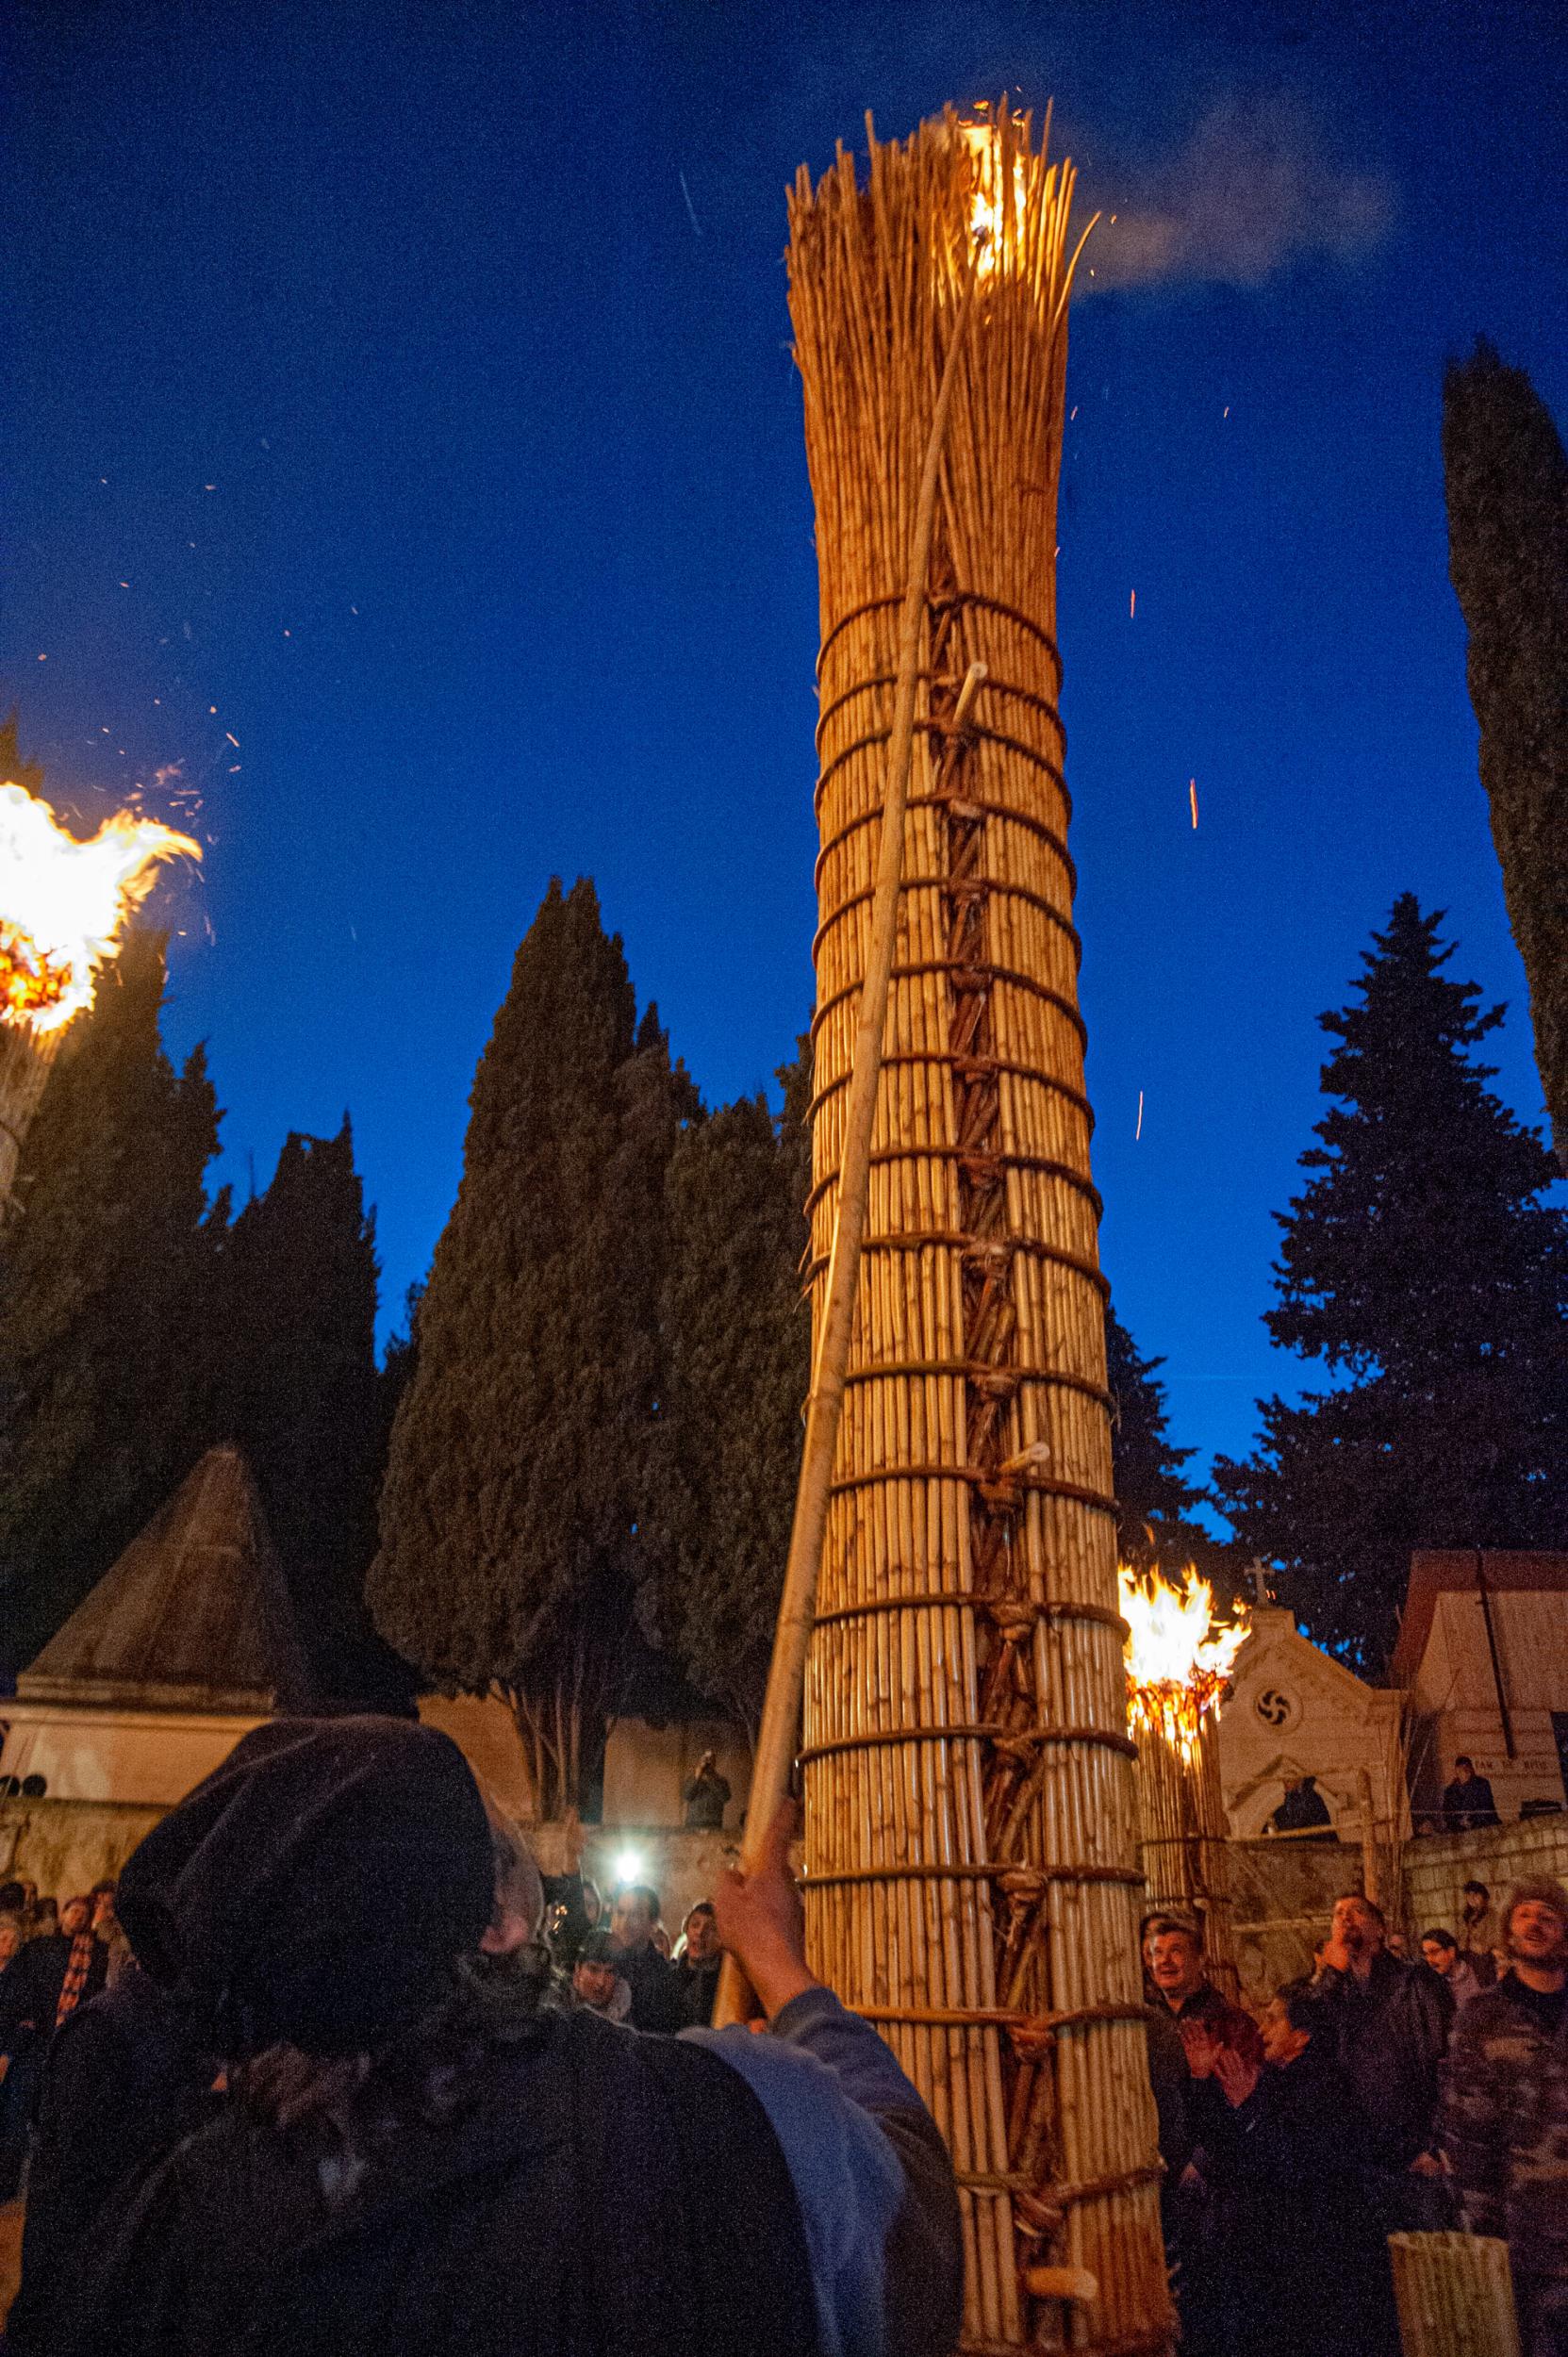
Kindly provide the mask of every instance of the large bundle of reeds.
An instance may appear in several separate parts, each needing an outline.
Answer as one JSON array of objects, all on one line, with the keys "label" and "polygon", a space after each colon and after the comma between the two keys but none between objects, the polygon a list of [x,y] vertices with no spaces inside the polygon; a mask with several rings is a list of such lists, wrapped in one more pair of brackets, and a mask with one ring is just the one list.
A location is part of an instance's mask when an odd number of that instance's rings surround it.
[{"label": "large bundle of reeds", "polygon": [[1226,1820],[1220,1783],[1215,1713],[1205,1708],[1187,1742],[1176,1739],[1158,1726],[1135,1724],[1141,1848],[1146,1910],[1165,1909],[1194,1921],[1201,1932],[1209,1974],[1234,2003],[1239,1994],[1239,1972],[1231,1926],[1232,1910]]},{"label": "large bundle of reeds", "polygon": [[[864,1258],[805,1695],[807,1920],[817,1967],[886,2034],[934,2110],[960,2174],[968,2259],[966,2349],[1164,2349],[1170,2332],[1136,1948],[1136,1821],[1118,1614],[1096,1193],[1091,1183],[1054,624],[1056,499],[1063,408],[1072,173],[1033,148],[1027,116],[964,127],[949,112],[901,145],[871,145],[867,189],[846,153],[815,188],[802,170],[791,201],[790,289],[817,517],[821,613],[813,1269],[819,1321],[877,857],[903,591],[916,496],[944,359],[971,271],[975,290],[946,438],[921,651],[918,730]],[[966,719],[956,700],[977,660],[989,669]]]}]

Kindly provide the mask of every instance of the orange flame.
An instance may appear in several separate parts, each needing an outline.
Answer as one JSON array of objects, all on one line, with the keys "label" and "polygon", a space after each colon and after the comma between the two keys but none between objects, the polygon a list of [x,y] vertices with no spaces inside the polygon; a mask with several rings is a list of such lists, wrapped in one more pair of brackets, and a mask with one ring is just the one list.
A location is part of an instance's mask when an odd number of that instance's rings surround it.
[{"label": "orange flame", "polygon": [[1250,1628],[1246,1607],[1238,1605],[1229,1624],[1214,1624],[1213,1587],[1190,1566],[1179,1588],[1156,1573],[1142,1576],[1123,1565],[1118,1572],[1118,1604],[1129,1629],[1125,1649],[1132,1733],[1161,1736],[1190,1761],[1196,1751],[1206,1713],[1214,1708]]},{"label": "orange flame", "polygon": [[151,890],[157,863],[179,855],[200,861],[200,845],[162,823],[118,811],[86,842],[61,829],[47,804],[14,783],[0,784],[0,1018],[44,1035],[62,1027],[92,1001],[97,968],[117,954],[120,930]]},{"label": "orange flame", "polygon": [[[1001,135],[992,124],[966,122],[957,126],[974,163],[974,183],[971,200],[970,229],[975,244],[974,267],[978,275],[987,275],[1000,268],[1003,246],[1004,186],[1000,157]],[[1026,156],[1020,145],[1013,153],[1011,208],[1015,239],[1024,218],[1029,199],[1029,181]]]}]

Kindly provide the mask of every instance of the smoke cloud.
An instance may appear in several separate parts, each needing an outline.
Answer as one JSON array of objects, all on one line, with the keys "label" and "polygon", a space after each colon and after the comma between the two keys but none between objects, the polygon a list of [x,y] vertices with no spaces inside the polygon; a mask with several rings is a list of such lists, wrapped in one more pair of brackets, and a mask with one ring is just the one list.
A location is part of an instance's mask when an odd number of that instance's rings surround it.
[{"label": "smoke cloud", "polygon": [[1317,124],[1297,109],[1277,103],[1231,100],[1206,114],[1183,150],[1154,167],[1084,171],[1081,194],[1101,213],[1080,267],[1077,290],[1085,292],[1205,283],[1256,288],[1296,262],[1319,255],[1349,262],[1374,249],[1388,232],[1394,214],[1393,189],[1384,177],[1345,168],[1331,157]]}]

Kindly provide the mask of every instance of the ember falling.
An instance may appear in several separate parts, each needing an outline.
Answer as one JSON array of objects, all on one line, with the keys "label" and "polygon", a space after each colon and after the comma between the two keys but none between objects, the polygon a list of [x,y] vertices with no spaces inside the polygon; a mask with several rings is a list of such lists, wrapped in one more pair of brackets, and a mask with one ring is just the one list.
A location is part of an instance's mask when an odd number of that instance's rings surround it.
[{"label": "ember falling", "polygon": [[99,969],[116,954],[124,925],[151,891],[159,864],[175,857],[202,859],[200,845],[161,822],[117,811],[91,837],[82,841],[60,826],[47,803],[18,784],[0,783],[0,1217],[9,1205],[24,1137],[41,1095],[56,1050],[73,1018],[92,1003]]},{"label": "ember falling", "polygon": [[1147,1909],[1168,1909],[1197,1920],[1202,1930],[1208,1967],[1234,2000],[1239,1987],[1231,1923],[1231,1893],[1217,1749],[1217,1709],[1237,1656],[1250,1632],[1246,1608],[1239,1607],[1230,1624],[1215,1624],[1212,1586],[1189,1569],[1177,1587],[1156,1573],[1143,1577],[1123,1566],[1118,1576],[1120,1606],[1129,1632],[1126,1643],[1129,1722],[1137,1751],[1140,1842]]}]

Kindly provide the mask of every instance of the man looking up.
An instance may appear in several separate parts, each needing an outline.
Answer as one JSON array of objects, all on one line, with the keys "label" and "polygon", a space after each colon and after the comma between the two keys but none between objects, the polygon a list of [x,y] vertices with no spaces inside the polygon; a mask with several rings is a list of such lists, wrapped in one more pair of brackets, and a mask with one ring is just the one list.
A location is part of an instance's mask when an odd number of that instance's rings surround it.
[{"label": "man looking up", "polygon": [[1503,1938],[1513,1969],[1496,1986],[1474,1998],[1458,2019],[1444,2079],[1443,2142],[1460,2191],[1464,2226],[1473,2233],[1507,2237],[1527,2357],[1568,2357],[1568,1892],[1553,1881],[1531,1881],[1516,1887],[1503,1914]]},{"label": "man looking up", "polygon": [[1184,2038],[1191,2028],[1202,2027],[1213,2041],[1233,2049],[1250,2063],[1262,2062],[1262,2047],[1258,2029],[1248,2015],[1230,2003],[1207,1976],[1200,1934],[1195,1925],[1178,1917],[1155,1917],[1145,1932],[1149,1976]]},{"label": "man looking up", "polygon": [[1314,1983],[1328,2033],[1356,2099],[1367,2142],[1369,2191],[1379,2206],[1384,2232],[1418,2231],[1434,2223],[1438,2205],[1421,2183],[1441,2175],[1432,2146],[1439,2068],[1454,2014],[1453,1999],[1440,1978],[1388,1953],[1382,1910],[1360,1892],[1339,1897]]},{"label": "man looking up", "polygon": [[653,1944],[662,1907],[658,1892],[649,1886],[628,1885],[616,1891],[611,1912],[610,1936],[617,1969],[631,1991],[630,2023],[636,2030],[671,2033],[686,2026],[681,1986],[672,1968]]},{"label": "man looking up", "polygon": [[1163,2212],[1176,2270],[1184,2347],[1202,2356],[1230,2347],[1231,2199],[1235,2159],[1227,2102],[1214,2069],[1219,2056],[1255,2069],[1263,2059],[1261,2037],[1252,2019],[1230,2003],[1206,1975],[1200,1935],[1194,1924],[1180,1918],[1156,1915],[1145,1924],[1145,1953],[1155,1998],[1179,2034],[1186,2070],[1185,2133],[1190,2141],[1188,2161]]}]

